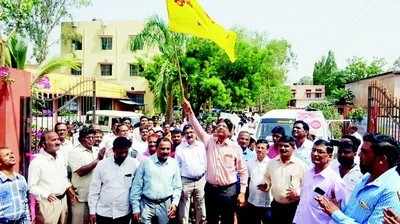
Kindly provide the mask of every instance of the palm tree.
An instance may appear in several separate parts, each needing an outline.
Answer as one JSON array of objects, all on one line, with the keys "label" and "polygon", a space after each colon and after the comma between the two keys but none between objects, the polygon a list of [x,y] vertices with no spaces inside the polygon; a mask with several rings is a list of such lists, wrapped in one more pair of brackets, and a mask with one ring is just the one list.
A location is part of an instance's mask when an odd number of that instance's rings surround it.
[{"label": "palm tree", "polygon": [[131,44],[131,50],[134,51],[142,49],[145,47],[153,48],[157,48],[164,60],[163,61],[161,72],[156,81],[155,84],[150,86],[156,97],[155,104],[159,107],[160,111],[166,113],[166,121],[171,123],[173,111],[174,93],[174,87],[179,85],[179,79],[177,79],[177,73],[181,73],[179,65],[180,57],[185,54],[186,44],[188,39],[185,35],[173,32],[169,30],[165,22],[157,16],[153,16],[146,23],[143,30],[132,39]]}]

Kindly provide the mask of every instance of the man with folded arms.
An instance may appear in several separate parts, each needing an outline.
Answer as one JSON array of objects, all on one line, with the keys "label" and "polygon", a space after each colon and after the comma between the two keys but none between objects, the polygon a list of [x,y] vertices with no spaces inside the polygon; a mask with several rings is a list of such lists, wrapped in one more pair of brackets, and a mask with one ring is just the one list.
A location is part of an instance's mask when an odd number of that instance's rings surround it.
[{"label": "man with folded arms", "polygon": [[58,223],[62,224],[66,223],[67,214],[68,210],[67,205],[67,198],[66,194],[68,193],[73,201],[77,199],[67,177],[67,170],[64,159],[61,154],[57,154],[57,152],[60,148],[61,143],[56,132],[47,132],[42,137],[39,145],[42,147],[39,154],[30,162],[28,173],[28,185],[30,193],[34,195],[38,202],[37,214],[35,219],[35,223],[57,224]]},{"label": "man with folded arms", "polygon": [[206,219],[205,209],[204,192],[206,166],[207,166],[205,146],[201,142],[197,140],[192,125],[189,124],[184,126],[183,131],[186,141],[184,141],[177,147],[175,157],[178,163],[181,172],[183,189],[178,209],[179,222],[185,224],[189,223],[189,210],[192,196],[196,213],[196,224],[201,223]]},{"label": "man with folded arms", "polygon": [[138,166],[138,160],[127,155],[131,146],[131,141],[124,137],[117,137],[113,143],[113,156],[100,161],[94,170],[92,180],[90,184],[89,191],[88,200],[91,224],[129,224],[131,217],[131,213],[129,201],[129,194],[132,184],[133,177]]},{"label": "man with folded arms", "polygon": [[159,224],[167,224],[170,219],[174,219],[176,216],[177,207],[180,199],[182,189],[181,178],[178,165],[175,159],[169,157],[172,146],[171,142],[167,137],[159,140],[156,154],[143,161],[140,165],[136,173],[132,186],[130,197],[130,201],[132,208],[132,220],[136,222],[140,221],[140,223],[150,224],[152,219],[157,219]]}]

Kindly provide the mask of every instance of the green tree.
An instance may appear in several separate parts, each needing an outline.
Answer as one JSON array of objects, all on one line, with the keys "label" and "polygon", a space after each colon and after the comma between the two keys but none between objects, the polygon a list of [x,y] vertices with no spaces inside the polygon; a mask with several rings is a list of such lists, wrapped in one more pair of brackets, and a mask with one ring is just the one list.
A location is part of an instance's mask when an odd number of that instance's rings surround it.
[{"label": "green tree", "polygon": [[48,0],[44,1],[36,0],[19,0],[15,1],[11,0],[0,0],[0,8],[2,23],[7,27],[7,31],[15,31],[22,35],[24,35],[32,41],[33,45],[33,55],[37,63],[41,63],[46,59],[49,48],[52,43],[49,42],[49,35],[57,25],[59,25],[62,19],[71,17],[69,10],[72,8],[84,6],[90,3],[90,0]]},{"label": "green tree", "polygon": [[160,64],[152,64],[149,68],[148,72],[145,72],[145,76],[150,82],[150,86],[156,97],[155,103],[159,108],[161,113],[166,113],[166,122],[172,122],[174,97],[176,93],[176,86],[179,86],[179,80],[178,73],[182,72],[179,65],[182,57],[185,54],[186,44],[188,38],[182,34],[176,33],[169,30],[167,24],[159,17],[155,16],[150,18],[146,23],[143,30],[132,39],[131,44],[131,51],[140,50],[145,47],[150,48],[157,48],[161,54],[155,61]]},{"label": "green tree", "polygon": [[363,58],[357,57],[355,57],[349,60],[348,59],[348,64],[344,70],[345,73],[347,77],[346,81],[348,82],[355,81],[375,75],[376,75],[383,72],[383,68],[386,63],[383,59],[375,59],[368,63],[368,61]]}]

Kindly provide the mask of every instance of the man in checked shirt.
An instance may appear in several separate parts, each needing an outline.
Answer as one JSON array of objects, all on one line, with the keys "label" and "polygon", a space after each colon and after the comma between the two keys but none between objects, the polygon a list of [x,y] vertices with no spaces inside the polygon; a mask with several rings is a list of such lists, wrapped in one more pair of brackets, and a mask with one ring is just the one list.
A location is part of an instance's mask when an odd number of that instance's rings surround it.
[{"label": "man in checked shirt", "polygon": [[26,224],[30,223],[30,219],[28,207],[27,194],[27,189],[28,189],[26,181],[24,177],[18,173],[14,172],[13,168],[16,163],[16,160],[13,152],[11,149],[4,147],[0,147],[0,223],[4,224],[15,223],[22,224]]},{"label": "man in checked shirt", "polygon": [[[207,169],[205,191],[205,198],[207,222],[211,224],[216,224],[220,221],[224,224],[230,224],[234,222],[234,213],[236,205],[243,207],[245,202],[245,195],[248,179],[248,173],[245,161],[242,154],[242,149],[234,142],[229,139],[230,133],[233,127],[232,123],[227,119],[218,120],[215,134],[211,135],[207,134],[197,120],[189,102],[185,98],[183,101],[183,108],[188,120],[193,126],[196,133],[200,139],[204,144],[206,148],[207,164]],[[240,179],[240,193],[236,184]]]}]

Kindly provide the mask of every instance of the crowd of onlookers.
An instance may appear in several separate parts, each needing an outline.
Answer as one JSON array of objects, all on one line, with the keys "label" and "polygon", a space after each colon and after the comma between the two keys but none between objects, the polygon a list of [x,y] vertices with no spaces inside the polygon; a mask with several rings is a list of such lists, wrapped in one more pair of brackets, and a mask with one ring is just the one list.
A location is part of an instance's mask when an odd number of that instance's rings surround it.
[{"label": "crowd of onlookers", "polygon": [[399,144],[392,137],[376,134],[367,134],[361,137],[352,126],[349,132],[337,140],[309,139],[309,125],[301,120],[294,122],[292,133],[285,133],[284,127],[276,126],[272,131],[272,143],[264,139],[255,140],[250,130],[244,129],[232,135],[233,123],[228,119],[218,119],[214,125],[203,127],[196,118],[188,101],[184,100],[183,107],[186,117],[183,124],[175,125],[164,123],[160,126],[157,118],[141,117],[139,124],[131,124],[130,119],[122,119],[114,124],[111,133],[105,133],[96,125],[81,128],[74,133],[68,124],[61,122],[56,124],[53,131],[42,132],[39,151],[29,165],[28,180],[14,171],[15,157],[11,149],[4,147],[0,149],[0,223],[71,223],[75,224],[88,223],[108,224],[117,223],[245,223],[301,224],[328,223],[353,224],[357,223],[386,224],[400,224],[400,187]]}]

